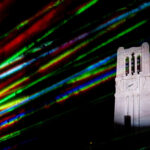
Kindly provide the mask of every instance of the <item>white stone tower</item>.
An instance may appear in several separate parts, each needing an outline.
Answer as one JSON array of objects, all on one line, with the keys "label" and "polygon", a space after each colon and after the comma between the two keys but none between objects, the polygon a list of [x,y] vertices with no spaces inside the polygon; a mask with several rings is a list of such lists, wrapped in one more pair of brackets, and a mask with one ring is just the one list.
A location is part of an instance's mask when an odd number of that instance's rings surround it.
[{"label": "white stone tower", "polygon": [[121,125],[125,125],[130,123],[131,126],[140,127],[150,126],[150,60],[149,45],[148,43],[144,43],[139,47],[133,47],[128,49],[124,49],[123,47],[118,48],[117,55],[117,73],[115,81],[116,81],[115,106],[114,122]]}]

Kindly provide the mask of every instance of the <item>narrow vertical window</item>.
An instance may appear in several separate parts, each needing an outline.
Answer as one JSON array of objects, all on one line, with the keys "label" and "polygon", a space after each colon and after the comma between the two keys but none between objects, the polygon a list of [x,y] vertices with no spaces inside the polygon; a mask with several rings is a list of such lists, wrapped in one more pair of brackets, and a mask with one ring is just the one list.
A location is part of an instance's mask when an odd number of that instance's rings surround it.
[{"label": "narrow vertical window", "polygon": [[135,72],[135,58],[134,53],[132,53],[131,62],[131,74],[133,75]]},{"label": "narrow vertical window", "polygon": [[139,56],[141,55],[137,56],[137,73],[139,74],[141,71],[141,56]]},{"label": "narrow vertical window", "polygon": [[129,57],[127,57],[126,60],[126,77],[129,73]]}]

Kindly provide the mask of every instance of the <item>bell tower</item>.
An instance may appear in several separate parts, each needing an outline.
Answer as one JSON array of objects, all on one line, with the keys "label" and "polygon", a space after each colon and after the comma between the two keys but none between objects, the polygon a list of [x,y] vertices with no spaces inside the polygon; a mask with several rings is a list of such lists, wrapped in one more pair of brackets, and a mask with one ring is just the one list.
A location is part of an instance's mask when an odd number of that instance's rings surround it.
[{"label": "bell tower", "polygon": [[144,43],[139,47],[133,47],[128,49],[124,49],[123,47],[118,48],[117,55],[117,72],[115,82],[116,82],[115,103],[114,122],[116,123],[124,126],[130,124],[130,126],[140,127],[149,126],[150,126],[150,60],[149,45],[148,43]]}]

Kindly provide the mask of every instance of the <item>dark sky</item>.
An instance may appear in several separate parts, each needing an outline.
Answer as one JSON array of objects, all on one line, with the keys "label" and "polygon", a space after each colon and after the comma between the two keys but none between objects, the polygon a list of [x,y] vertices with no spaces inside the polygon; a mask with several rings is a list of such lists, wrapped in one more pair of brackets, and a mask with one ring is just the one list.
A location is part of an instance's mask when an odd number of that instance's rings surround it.
[{"label": "dark sky", "polygon": [[[149,31],[150,23],[149,19],[150,10],[149,1],[139,0],[123,0],[119,2],[105,0],[99,1],[93,0],[94,4],[90,6],[87,3],[92,4],[92,1],[69,0],[59,1],[59,4],[49,10],[43,12],[47,7],[56,3],[56,0],[51,1],[49,0],[28,1],[22,0],[4,0],[0,2],[0,74],[0,90],[8,89],[6,93],[0,93],[0,98],[1,106],[5,106],[6,103],[17,102],[10,108],[3,113],[2,108],[0,108],[1,113],[0,116],[0,143],[1,149],[39,149],[37,148],[46,149],[83,149],[87,150],[100,149],[105,149],[109,146],[114,146],[121,144],[121,147],[127,146],[128,137],[131,137],[131,141],[137,137],[141,144],[132,144],[133,148],[137,149],[148,145],[136,136],[130,136],[126,133],[127,137],[122,139],[123,133],[115,134],[113,119],[114,113],[115,74],[116,68],[116,56],[104,63],[100,66],[86,73],[87,77],[83,76],[80,80],[74,77],[53,89],[46,92],[47,88],[60,82],[65,80],[74,75],[106,58],[116,54],[118,47],[122,46],[126,48],[130,47],[139,46],[144,42],[150,42],[150,36]],[[6,72],[32,60],[33,62],[19,70],[5,77],[1,76]],[[17,94],[5,102],[1,102],[12,93]],[[43,57],[45,53],[56,48],[59,50],[50,54],[50,53]],[[53,32],[41,40],[40,38],[49,31]],[[22,83],[9,89],[8,88],[18,81]],[[58,102],[64,95],[68,97],[62,102]],[[11,59],[6,67],[2,67],[9,58]],[[30,101],[21,103],[15,100],[29,100]],[[17,28],[20,23],[24,23],[25,19],[28,22]],[[140,135],[144,138],[148,137],[144,133]],[[5,120],[7,122],[5,127],[2,126]],[[34,81],[38,81],[38,83],[31,86]],[[140,6],[144,6],[144,10],[140,10]],[[16,54],[20,52],[16,57],[10,57]],[[40,69],[47,64],[46,69]],[[47,45],[44,43],[50,43],[52,40],[52,44]],[[116,137],[121,137],[115,142]],[[104,25],[107,25],[100,29],[98,29]],[[17,103],[17,107],[12,107]],[[7,124],[12,121],[12,119],[14,123]],[[25,50],[21,53],[19,50]],[[51,66],[48,62],[53,63],[54,62]],[[46,76],[52,73],[48,78]],[[24,82],[18,79],[26,80]],[[16,115],[16,121],[13,120]],[[123,14],[127,14],[126,18]],[[43,79],[44,75],[47,79]],[[138,12],[134,13],[135,9]],[[85,10],[81,11],[83,7]],[[113,20],[113,23],[109,22]],[[81,73],[79,77],[82,77]],[[39,95],[35,95],[37,92]]]}]

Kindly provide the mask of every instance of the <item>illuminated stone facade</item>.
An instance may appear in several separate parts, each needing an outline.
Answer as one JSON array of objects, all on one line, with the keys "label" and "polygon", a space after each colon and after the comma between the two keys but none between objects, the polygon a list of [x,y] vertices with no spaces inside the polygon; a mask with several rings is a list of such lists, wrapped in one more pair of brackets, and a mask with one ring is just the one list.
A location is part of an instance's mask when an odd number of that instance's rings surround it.
[{"label": "illuminated stone facade", "polygon": [[116,81],[115,106],[114,122],[118,124],[125,125],[127,123],[133,126],[139,127],[150,126],[150,60],[149,45],[148,43],[144,43],[139,47],[134,47],[127,49],[122,48],[124,47],[120,47],[117,52],[117,73],[115,81]]}]

